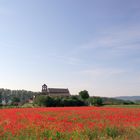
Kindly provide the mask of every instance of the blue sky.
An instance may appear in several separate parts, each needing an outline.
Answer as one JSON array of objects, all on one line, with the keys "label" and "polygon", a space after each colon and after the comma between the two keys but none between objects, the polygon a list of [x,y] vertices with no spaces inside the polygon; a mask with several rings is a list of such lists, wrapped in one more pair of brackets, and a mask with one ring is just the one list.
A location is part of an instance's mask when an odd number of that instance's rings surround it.
[{"label": "blue sky", "polygon": [[50,87],[60,87],[68,88],[72,94],[78,94],[79,91],[84,89],[88,90],[90,95],[103,96],[139,95],[140,95],[140,0],[58,0],[11,0],[0,0],[0,88],[19,89],[23,89],[35,91],[41,91],[41,85],[45,83]]}]

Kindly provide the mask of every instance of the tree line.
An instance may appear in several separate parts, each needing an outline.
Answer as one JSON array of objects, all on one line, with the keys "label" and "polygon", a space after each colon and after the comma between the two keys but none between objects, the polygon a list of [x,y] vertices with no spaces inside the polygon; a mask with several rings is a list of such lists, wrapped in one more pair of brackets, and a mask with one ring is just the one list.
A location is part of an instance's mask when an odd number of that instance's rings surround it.
[{"label": "tree line", "polygon": [[80,91],[78,95],[75,95],[67,97],[53,97],[41,95],[40,96],[36,96],[35,101],[34,99],[34,104],[38,105],[39,106],[54,107],[59,106],[57,107],[72,106],[85,106],[94,105],[99,106],[103,105],[102,99],[100,97],[90,98],[89,94],[87,90],[82,90],[84,91]]},{"label": "tree line", "polygon": [[1,105],[4,101],[5,104],[9,104],[17,102],[17,101],[21,103],[22,104],[23,104],[29,100],[30,99],[34,97],[32,96],[37,96],[35,95],[39,94],[39,92],[35,92],[24,90],[15,90],[5,89],[1,88],[0,91],[0,103]]},{"label": "tree line", "polygon": [[[4,89],[0,89],[0,105],[20,105],[20,106],[28,102],[29,100],[33,100],[33,105],[38,106],[54,107],[59,106],[87,106],[91,105],[98,106],[106,105],[110,105],[115,104],[113,105],[126,104],[134,104],[134,102],[130,101],[126,101],[118,99],[112,98],[102,97],[98,97],[94,96],[90,97],[88,91],[86,90],[81,91],[77,94],[79,95],[72,95],[68,97],[53,97],[42,95],[40,95],[40,92],[35,92],[23,90],[14,90]],[[34,99],[32,98],[35,97]]]}]

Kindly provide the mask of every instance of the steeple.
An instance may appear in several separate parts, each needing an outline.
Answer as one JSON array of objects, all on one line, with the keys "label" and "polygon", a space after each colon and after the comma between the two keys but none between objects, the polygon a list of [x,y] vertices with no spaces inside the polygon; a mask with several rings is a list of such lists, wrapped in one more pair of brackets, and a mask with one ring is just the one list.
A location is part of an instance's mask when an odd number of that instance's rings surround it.
[{"label": "steeple", "polygon": [[43,85],[42,86],[42,91],[43,93],[47,93],[47,85],[45,84]]}]

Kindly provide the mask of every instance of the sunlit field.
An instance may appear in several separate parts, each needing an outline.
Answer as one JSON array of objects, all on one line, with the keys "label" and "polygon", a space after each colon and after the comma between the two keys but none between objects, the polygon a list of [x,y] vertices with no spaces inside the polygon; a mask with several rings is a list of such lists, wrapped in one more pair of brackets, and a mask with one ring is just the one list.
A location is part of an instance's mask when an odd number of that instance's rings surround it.
[{"label": "sunlit field", "polygon": [[130,140],[140,140],[140,108],[129,108],[95,107],[65,107],[63,108],[24,108],[2,109],[0,111],[0,139],[5,140],[95,140]]}]

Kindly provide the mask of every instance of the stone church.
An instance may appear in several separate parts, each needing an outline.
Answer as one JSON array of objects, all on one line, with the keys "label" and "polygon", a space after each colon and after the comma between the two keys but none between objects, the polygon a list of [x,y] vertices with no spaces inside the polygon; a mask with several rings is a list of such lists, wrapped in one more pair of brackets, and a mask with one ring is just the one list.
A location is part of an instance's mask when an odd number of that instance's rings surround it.
[{"label": "stone church", "polygon": [[40,94],[45,95],[46,95],[54,97],[57,97],[62,96],[60,97],[65,96],[70,96],[70,93],[68,89],[66,88],[48,88],[46,84],[45,84],[43,85],[42,86],[42,93]]}]

